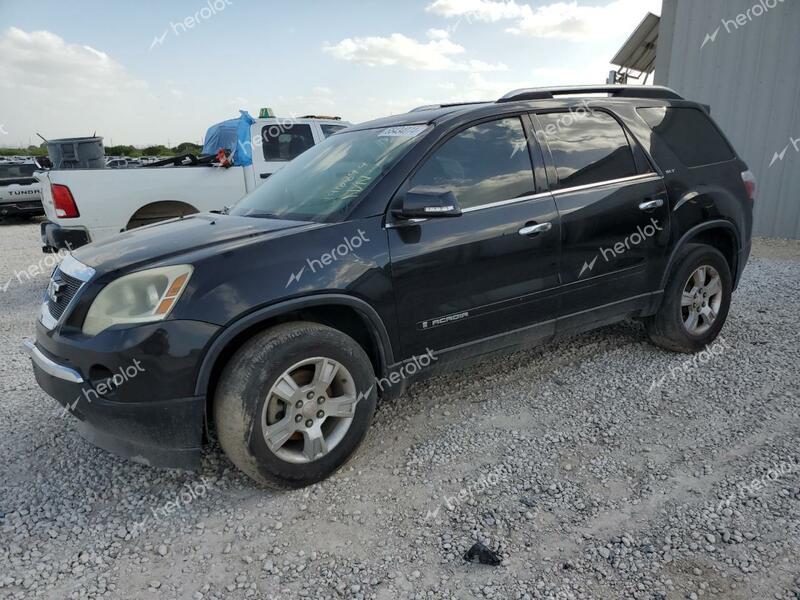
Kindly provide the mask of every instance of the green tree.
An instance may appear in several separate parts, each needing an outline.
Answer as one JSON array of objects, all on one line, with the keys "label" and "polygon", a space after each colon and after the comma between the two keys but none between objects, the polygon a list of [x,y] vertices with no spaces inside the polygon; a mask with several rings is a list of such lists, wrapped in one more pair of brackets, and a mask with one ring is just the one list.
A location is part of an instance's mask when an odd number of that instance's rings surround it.
[{"label": "green tree", "polygon": [[157,145],[144,148],[140,153],[144,156],[154,156],[171,155],[172,153],[169,148],[163,145]]},{"label": "green tree", "polygon": [[172,149],[173,153],[178,155],[187,154],[199,154],[202,149],[202,146],[189,142],[183,142],[177,146]]},{"label": "green tree", "polygon": [[114,146],[105,146],[105,154],[109,156],[130,156],[134,154],[137,150],[131,145],[118,145]]}]

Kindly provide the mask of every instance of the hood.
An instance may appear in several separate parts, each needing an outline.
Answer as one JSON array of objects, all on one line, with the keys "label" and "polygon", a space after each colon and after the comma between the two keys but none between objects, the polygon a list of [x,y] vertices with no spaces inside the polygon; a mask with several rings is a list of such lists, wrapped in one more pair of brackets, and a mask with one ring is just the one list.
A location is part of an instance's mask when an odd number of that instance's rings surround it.
[{"label": "hood", "polygon": [[316,223],[201,213],[178,219],[155,224],[125,232],[106,240],[81,247],[72,253],[76,259],[99,272],[108,272],[161,261],[193,252],[249,238],[260,240],[281,236],[288,230],[303,230],[320,226]]}]

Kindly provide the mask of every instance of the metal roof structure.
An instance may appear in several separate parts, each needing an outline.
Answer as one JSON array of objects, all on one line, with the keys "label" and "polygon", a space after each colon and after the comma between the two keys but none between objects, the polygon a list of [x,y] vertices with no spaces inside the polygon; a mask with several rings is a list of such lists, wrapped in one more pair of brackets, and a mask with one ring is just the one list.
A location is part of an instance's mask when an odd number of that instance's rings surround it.
[{"label": "metal roof structure", "polygon": [[648,12],[644,18],[610,62],[621,69],[634,71],[648,74],[653,72],[655,68],[656,52],[659,33],[660,17]]}]

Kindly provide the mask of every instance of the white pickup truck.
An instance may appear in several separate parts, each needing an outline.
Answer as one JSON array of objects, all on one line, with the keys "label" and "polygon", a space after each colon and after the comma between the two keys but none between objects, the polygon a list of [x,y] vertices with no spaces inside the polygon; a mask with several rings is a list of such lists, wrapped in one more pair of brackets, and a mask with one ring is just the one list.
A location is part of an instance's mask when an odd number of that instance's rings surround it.
[{"label": "white pickup truck", "polygon": [[43,214],[40,184],[34,176],[34,172],[40,168],[33,160],[25,162],[16,162],[6,161],[0,162],[0,218],[10,216],[34,216]]},{"label": "white pickup truck", "polygon": [[42,201],[47,220],[40,225],[44,252],[71,250],[91,242],[105,239],[124,231],[155,222],[198,212],[224,209],[254,189],[290,160],[350,124],[337,118],[307,116],[297,119],[257,118],[250,127],[252,165],[224,167],[212,162],[126,169],[82,169],[54,170],[36,175],[42,185]]}]

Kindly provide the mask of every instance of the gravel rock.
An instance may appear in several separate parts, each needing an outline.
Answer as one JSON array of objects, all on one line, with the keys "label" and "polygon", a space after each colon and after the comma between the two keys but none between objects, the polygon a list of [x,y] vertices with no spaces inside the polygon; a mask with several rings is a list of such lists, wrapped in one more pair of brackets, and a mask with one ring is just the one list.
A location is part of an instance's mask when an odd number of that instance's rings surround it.
[{"label": "gravel rock", "polygon": [[[312,487],[276,493],[260,489],[236,471],[215,444],[206,448],[199,473],[154,469],[117,458],[92,446],[77,434],[76,423],[39,389],[18,343],[34,332],[38,301],[48,278],[17,275],[42,260],[37,224],[2,224],[0,287],[7,283],[0,319],[0,581],[1,598],[315,598],[408,599],[495,598],[499,599],[670,598],[800,598],[800,461],[796,442],[800,416],[800,345],[800,244],[758,240],[722,335],[724,350],[703,363],[650,346],[638,324],[628,322],[413,385],[404,397],[381,405],[361,450],[338,474]],[[478,542],[497,549],[503,563],[495,567],[463,562],[463,550]],[[160,510],[186,487],[211,481],[205,494],[171,512]]]}]

